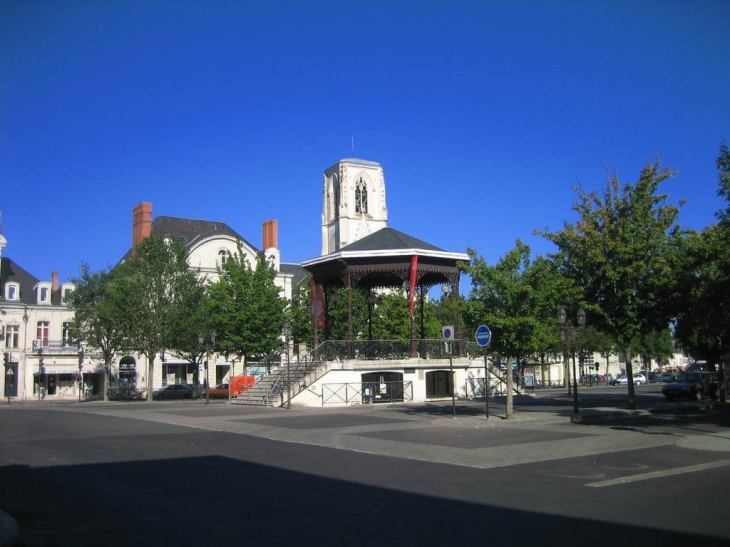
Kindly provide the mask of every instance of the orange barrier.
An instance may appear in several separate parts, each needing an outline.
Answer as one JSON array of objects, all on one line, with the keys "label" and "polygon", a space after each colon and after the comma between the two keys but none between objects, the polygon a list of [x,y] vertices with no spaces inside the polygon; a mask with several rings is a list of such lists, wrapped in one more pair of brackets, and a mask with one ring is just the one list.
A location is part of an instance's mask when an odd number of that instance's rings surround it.
[{"label": "orange barrier", "polygon": [[255,376],[234,376],[230,378],[231,396],[237,396],[243,394],[247,390],[252,387],[255,383]]}]

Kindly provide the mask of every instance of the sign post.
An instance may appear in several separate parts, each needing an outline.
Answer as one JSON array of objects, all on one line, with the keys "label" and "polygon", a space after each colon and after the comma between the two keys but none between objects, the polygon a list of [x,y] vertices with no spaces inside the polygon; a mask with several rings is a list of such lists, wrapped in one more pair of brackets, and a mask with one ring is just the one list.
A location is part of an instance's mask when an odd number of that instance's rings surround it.
[{"label": "sign post", "polygon": [[489,374],[487,360],[487,347],[491,341],[491,330],[485,325],[481,325],[476,329],[475,337],[478,345],[484,348],[484,361],[485,375],[484,380],[485,386],[485,400],[486,418],[488,421],[489,415]]}]

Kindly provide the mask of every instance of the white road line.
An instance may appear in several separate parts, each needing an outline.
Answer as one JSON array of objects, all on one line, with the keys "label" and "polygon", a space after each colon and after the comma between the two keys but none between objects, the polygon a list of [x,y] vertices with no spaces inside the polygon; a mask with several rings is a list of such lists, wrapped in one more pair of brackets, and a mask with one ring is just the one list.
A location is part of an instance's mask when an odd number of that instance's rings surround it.
[{"label": "white road line", "polygon": [[708,463],[665,470],[627,476],[609,480],[590,483],[585,484],[584,486],[597,488],[629,483],[675,475],[700,471],[730,465],[730,459],[708,462]]}]

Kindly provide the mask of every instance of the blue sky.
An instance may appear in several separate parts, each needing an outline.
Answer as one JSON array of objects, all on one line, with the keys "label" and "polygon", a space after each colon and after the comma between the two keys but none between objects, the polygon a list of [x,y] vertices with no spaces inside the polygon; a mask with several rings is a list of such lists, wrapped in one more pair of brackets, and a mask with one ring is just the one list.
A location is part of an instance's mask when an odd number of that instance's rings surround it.
[{"label": "blue sky", "polygon": [[95,271],[114,264],[130,248],[132,207],[143,200],[153,202],[153,214],[224,221],[259,248],[263,221],[277,219],[282,260],[293,263],[319,256],[321,245],[322,172],[342,158],[353,156],[383,164],[390,226],[448,250],[463,253],[470,245],[494,264],[520,237],[539,255],[553,250],[533,229],[559,230],[565,220],[573,220],[574,184],[601,191],[609,164],[624,182],[635,182],[642,166],[657,154],[679,174],[661,188],[675,204],[686,198],[679,224],[697,230],[713,222],[723,203],[717,196],[716,159],[722,139],[730,139],[730,31],[730,1],[649,1],[298,1],[155,0],[7,1],[0,3],[0,208],[7,245],[4,254],[44,281],[56,269],[62,281],[77,275],[83,261]]}]

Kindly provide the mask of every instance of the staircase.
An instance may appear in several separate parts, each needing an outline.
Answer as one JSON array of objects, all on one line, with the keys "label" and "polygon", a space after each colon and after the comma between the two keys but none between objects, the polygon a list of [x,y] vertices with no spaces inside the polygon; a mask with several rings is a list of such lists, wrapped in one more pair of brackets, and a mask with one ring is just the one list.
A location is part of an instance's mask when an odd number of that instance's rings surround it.
[{"label": "staircase", "polygon": [[322,375],[318,370],[327,368],[321,360],[313,360],[310,354],[302,354],[290,356],[287,364],[287,346],[283,346],[259,363],[269,369],[269,373],[257,377],[254,385],[236,398],[230,399],[232,404],[259,406],[284,406],[287,396],[287,379],[291,381],[291,397],[293,397]]}]

